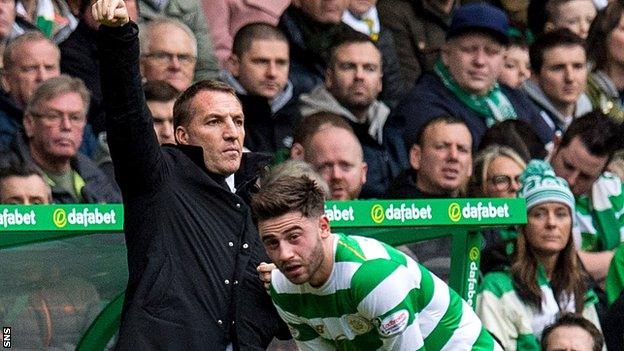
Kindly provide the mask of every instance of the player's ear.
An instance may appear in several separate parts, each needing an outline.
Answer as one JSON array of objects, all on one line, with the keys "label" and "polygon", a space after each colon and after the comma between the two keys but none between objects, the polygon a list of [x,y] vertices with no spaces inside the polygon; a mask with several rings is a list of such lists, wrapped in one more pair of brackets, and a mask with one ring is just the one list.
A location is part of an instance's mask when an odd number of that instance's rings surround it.
[{"label": "player's ear", "polygon": [[328,238],[331,233],[330,228],[329,221],[326,215],[324,213],[319,219],[319,229],[321,237],[322,238],[326,238],[327,236]]}]

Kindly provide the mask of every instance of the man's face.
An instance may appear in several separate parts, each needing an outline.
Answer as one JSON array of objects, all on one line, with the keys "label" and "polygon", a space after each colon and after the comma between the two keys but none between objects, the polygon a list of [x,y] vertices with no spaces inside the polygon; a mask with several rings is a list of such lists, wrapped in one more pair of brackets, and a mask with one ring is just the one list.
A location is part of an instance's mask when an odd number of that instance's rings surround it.
[{"label": "man's face", "polygon": [[50,78],[55,77],[60,75],[60,52],[54,45],[47,41],[27,42],[15,48],[13,52],[12,62],[15,64],[11,67],[5,67],[5,73],[3,77],[3,81],[12,99],[22,106],[25,106],[34,91],[40,83]]},{"label": "man's face", "polygon": [[83,101],[81,97],[78,93],[65,93],[42,103],[40,108],[36,115],[25,115],[24,120],[24,126],[26,134],[29,138],[29,145],[31,152],[36,156],[51,160],[65,160],[75,156],[82,142],[84,127],[86,123],[86,109]]},{"label": "man's face", "polygon": [[595,6],[591,0],[574,0],[564,2],[558,6],[556,13],[556,18],[553,19],[552,26],[550,29],[562,28],[567,28],[584,39],[587,38],[590,26],[597,14]]},{"label": "man's face", "polygon": [[465,90],[469,93],[482,96],[487,94],[493,86],[502,69],[503,61],[504,47],[500,44],[490,35],[478,33],[469,33],[450,39],[445,45],[441,55],[443,62],[447,67],[453,79]]},{"label": "man's face", "polygon": [[472,171],[472,157],[471,153],[472,139],[470,132],[464,124],[449,124],[442,121],[429,125],[424,131],[422,137],[422,145],[415,144],[410,151],[410,163],[413,169],[417,170],[417,185],[421,191],[434,194],[444,194],[452,196],[457,196],[461,188],[466,182]]},{"label": "man's face", "polygon": [[173,123],[173,107],[176,100],[172,100],[167,102],[157,101],[147,101],[147,104],[152,116],[154,124],[154,129],[156,133],[158,140],[161,145],[167,143],[175,143]]},{"label": "man's face", "polygon": [[550,333],[548,337],[547,346],[544,351],[592,351],[594,343],[593,339],[590,333],[581,327],[575,326],[559,326]]},{"label": "man's face", "polygon": [[195,112],[187,127],[178,126],[176,130],[176,138],[179,143],[199,146],[203,148],[205,166],[211,172],[222,175],[228,176],[236,172],[240,165],[242,155],[245,132],[244,127],[244,118],[242,108],[236,97],[226,92],[203,90],[192,99],[191,108]]},{"label": "man's face", "polygon": [[350,0],[302,0],[300,3],[301,10],[314,20],[321,23],[329,23],[336,24],[341,22],[343,12],[348,8]]},{"label": "man's face", "polygon": [[557,46],[543,52],[543,65],[536,77],[542,90],[549,98],[556,107],[574,105],[585,88],[587,79],[587,60],[584,48],[577,46]]},{"label": "man's face", "polygon": [[344,129],[331,126],[323,128],[313,136],[309,144],[309,150],[305,151],[305,161],[311,164],[324,179],[330,187],[332,200],[350,200],[357,199],[363,185],[366,181],[367,166],[362,157],[362,151],[358,141],[354,135]]},{"label": "man's face", "polygon": [[15,20],[15,0],[0,0],[0,39],[3,40],[8,39],[11,33],[13,24]]},{"label": "man's face", "polygon": [[573,138],[567,146],[563,147],[560,146],[555,149],[551,160],[551,164],[557,176],[564,178],[567,182],[574,196],[589,195],[592,185],[604,171],[608,160],[608,156],[600,157],[591,154],[578,136]]},{"label": "man's face", "polygon": [[162,80],[166,81],[180,91],[186,90],[193,82],[196,59],[196,48],[193,47],[192,39],[181,29],[173,25],[168,24],[164,24],[152,29],[149,43],[148,52],[142,55],[140,62],[141,73],[147,81]]},{"label": "man's face", "polygon": [[307,218],[297,211],[287,213],[278,217],[260,221],[258,225],[261,240],[271,260],[292,284],[302,284],[309,283],[313,286],[320,286],[328,279],[331,270],[326,270],[327,266],[331,267],[331,254],[325,251],[323,241],[330,236],[328,220],[325,216],[313,218]]},{"label": "man's face", "polygon": [[240,57],[233,56],[229,63],[231,72],[237,79],[244,89],[250,94],[265,97],[270,100],[274,98],[283,91],[287,84],[289,69],[289,48],[287,42],[276,40],[256,40],[251,43],[250,48]]},{"label": "man's face", "polygon": [[29,176],[14,176],[8,177],[0,181],[0,204],[21,205],[50,204],[50,189],[41,176],[35,175],[31,175]]},{"label": "man's face", "polygon": [[353,43],[340,46],[335,53],[335,62],[331,68],[326,71],[325,84],[329,92],[335,97],[337,101],[350,110],[355,110],[368,108],[376,99],[382,88],[381,55],[378,49],[371,43]]}]

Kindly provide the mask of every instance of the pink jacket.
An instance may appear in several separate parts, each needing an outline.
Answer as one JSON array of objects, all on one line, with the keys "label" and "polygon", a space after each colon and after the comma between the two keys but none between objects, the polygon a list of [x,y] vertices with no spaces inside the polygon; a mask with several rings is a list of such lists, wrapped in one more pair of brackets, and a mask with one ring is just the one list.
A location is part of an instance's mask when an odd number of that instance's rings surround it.
[{"label": "pink jacket", "polygon": [[280,17],[292,0],[202,0],[205,14],[213,41],[216,55],[222,67],[231,53],[233,38],[237,31],[243,26],[249,23],[256,22],[265,22],[276,26]]}]

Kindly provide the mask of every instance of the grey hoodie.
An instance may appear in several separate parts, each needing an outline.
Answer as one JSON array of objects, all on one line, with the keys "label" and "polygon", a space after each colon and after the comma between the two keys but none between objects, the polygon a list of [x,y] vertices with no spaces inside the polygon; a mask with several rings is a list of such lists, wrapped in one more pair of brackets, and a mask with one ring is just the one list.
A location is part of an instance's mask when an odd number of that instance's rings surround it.
[{"label": "grey hoodie", "polygon": [[[300,105],[300,111],[303,118],[318,112],[331,112],[342,116],[355,123],[362,123],[359,119],[337,101],[325,87],[323,84],[319,84],[309,93],[303,94],[299,97]],[[389,107],[379,100],[375,100],[371,105],[367,113],[367,122],[369,125],[368,134],[381,145],[383,141],[383,129],[386,121],[390,113]]]}]

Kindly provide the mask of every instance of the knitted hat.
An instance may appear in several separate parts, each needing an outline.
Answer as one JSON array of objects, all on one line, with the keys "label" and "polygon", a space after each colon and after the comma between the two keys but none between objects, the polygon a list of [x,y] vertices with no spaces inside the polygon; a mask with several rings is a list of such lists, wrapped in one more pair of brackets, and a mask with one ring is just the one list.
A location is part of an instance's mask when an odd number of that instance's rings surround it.
[{"label": "knitted hat", "polygon": [[575,210],[575,199],[568,186],[568,183],[563,179],[555,175],[554,171],[549,164],[541,160],[531,160],[522,174],[520,178],[522,185],[518,192],[518,196],[526,199],[527,210],[537,205],[548,202],[557,202],[562,203],[568,206],[573,214]]}]

